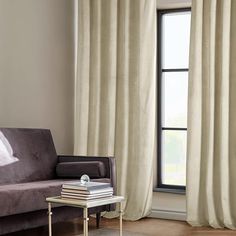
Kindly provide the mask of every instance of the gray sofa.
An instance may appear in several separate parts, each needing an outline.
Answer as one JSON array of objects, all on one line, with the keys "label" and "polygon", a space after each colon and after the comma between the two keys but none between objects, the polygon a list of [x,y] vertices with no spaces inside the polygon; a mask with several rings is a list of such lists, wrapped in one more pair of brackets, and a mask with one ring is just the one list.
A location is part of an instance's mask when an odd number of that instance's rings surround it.
[{"label": "gray sofa", "polygon": [[[114,158],[110,157],[92,157],[70,156],[57,156],[50,130],[40,129],[0,128],[0,235],[12,232],[40,226],[47,224],[47,205],[44,198],[51,196],[60,195],[61,185],[66,182],[71,181],[78,180],[82,174],[88,174],[94,181],[109,182],[115,187],[115,169]],[[58,206],[53,208],[53,222],[63,221],[73,218],[82,216],[82,209],[62,206]],[[114,206],[109,205],[90,209],[90,214],[95,213],[99,216],[100,212],[113,210]]]}]

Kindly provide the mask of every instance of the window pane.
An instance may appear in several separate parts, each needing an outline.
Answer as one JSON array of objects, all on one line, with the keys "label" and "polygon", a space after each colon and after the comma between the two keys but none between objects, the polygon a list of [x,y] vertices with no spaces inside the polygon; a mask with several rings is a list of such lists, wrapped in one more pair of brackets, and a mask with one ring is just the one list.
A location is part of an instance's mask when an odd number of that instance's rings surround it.
[{"label": "window pane", "polygon": [[163,102],[162,107],[163,105],[162,112],[163,116],[162,118],[164,127],[170,127],[187,128],[187,107],[188,85],[188,73],[186,72],[164,72],[163,75],[162,81],[163,85],[163,93],[162,100]]},{"label": "window pane", "polygon": [[162,143],[162,182],[163,184],[172,185],[180,185],[185,186],[186,184],[186,131],[180,131],[164,130],[166,131],[162,131],[163,138]]},{"label": "window pane", "polygon": [[181,12],[179,13],[169,13],[163,15],[163,35],[162,39],[163,43],[163,64],[162,64],[164,69],[171,68],[171,69],[176,68],[188,68],[189,52],[190,30],[190,26],[191,12]]}]

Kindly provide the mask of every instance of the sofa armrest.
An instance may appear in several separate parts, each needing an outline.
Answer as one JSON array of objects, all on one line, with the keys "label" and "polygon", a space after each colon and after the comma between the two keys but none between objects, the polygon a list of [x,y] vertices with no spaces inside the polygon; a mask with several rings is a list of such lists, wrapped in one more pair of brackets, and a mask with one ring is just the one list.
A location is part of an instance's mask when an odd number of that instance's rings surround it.
[{"label": "sofa armrest", "polygon": [[80,165],[79,164],[85,165],[81,163],[88,163],[90,162],[94,164],[94,162],[98,162],[103,163],[105,170],[104,178],[109,178],[111,181],[111,185],[113,186],[114,190],[114,195],[116,192],[116,173],[115,158],[113,157],[100,157],[82,156],[75,156],[63,155],[59,155],[58,158],[58,165],[67,165],[64,163],[76,163],[76,165]]},{"label": "sofa armrest", "polygon": [[57,177],[64,178],[79,178],[83,175],[86,174],[91,177],[89,178],[95,179],[100,178],[104,178],[106,174],[104,163],[99,161],[89,161],[91,162],[85,161],[81,161],[83,162],[64,162],[58,163],[56,167],[56,171]]}]

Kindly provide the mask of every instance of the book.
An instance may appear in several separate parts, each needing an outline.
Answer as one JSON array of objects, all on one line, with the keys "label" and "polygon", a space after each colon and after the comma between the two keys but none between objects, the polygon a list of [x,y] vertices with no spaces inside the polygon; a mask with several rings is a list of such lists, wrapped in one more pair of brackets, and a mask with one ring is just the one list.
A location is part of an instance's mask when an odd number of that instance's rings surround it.
[{"label": "book", "polygon": [[107,195],[111,195],[114,193],[112,192],[114,191],[101,193],[95,194],[86,195],[82,194],[74,193],[66,192],[62,190],[61,195],[76,196],[85,197],[83,198],[97,197]]},{"label": "book", "polygon": [[61,196],[66,197],[73,197],[83,199],[90,199],[103,197],[108,196],[112,196],[113,194],[114,193],[109,193],[96,195],[92,195],[84,196],[75,194],[71,194],[63,193],[62,191]]},{"label": "book", "polygon": [[112,186],[111,185],[110,183],[92,182],[89,182],[85,184],[81,184],[81,182],[77,182],[79,181],[75,182],[72,182],[64,184],[62,186],[63,189],[70,189],[85,190],[89,190],[87,191],[94,190],[102,189],[108,187]]},{"label": "book", "polygon": [[105,187],[107,188],[92,190],[78,190],[76,189],[62,188],[63,193],[64,192],[73,193],[84,195],[96,194],[108,192],[113,192],[113,188],[111,187]]},{"label": "book", "polygon": [[109,194],[101,196],[92,196],[88,197],[84,198],[86,197],[77,196],[65,195],[63,194],[61,195],[62,199],[66,199],[81,200],[93,200],[105,198],[110,197],[112,197],[112,194]]}]

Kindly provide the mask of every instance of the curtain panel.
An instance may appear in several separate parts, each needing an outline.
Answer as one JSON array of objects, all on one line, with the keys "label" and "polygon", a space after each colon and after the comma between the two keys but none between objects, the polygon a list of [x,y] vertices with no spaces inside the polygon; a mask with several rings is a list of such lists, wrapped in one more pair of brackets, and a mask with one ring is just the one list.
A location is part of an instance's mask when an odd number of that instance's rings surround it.
[{"label": "curtain panel", "polygon": [[236,147],[235,143],[236,137],[236,65],[236,1],[232,0],[192,0],[192,15],[190,57],[189,88],[188,123],[187,180],[187,219],[190,224],[196,226],[210,225],[215,228],[227,227],[232,229],[236,229]]},{"label": "curtain panel", "polygon": [[78,0],[77,29],[77,66],[75,84],[75,134],[74,153],[80,155],[90,155],[115,156],[117,165],[118,194],[123,195],[126,200],[124,206],[125,210],[124,219],[136,220],[149,214],[151,210],[153,182],[153,153],[155,141],[154,137],[155,131],[155,96],[156,80],[155,75],[156,59],[156,0]]}]

